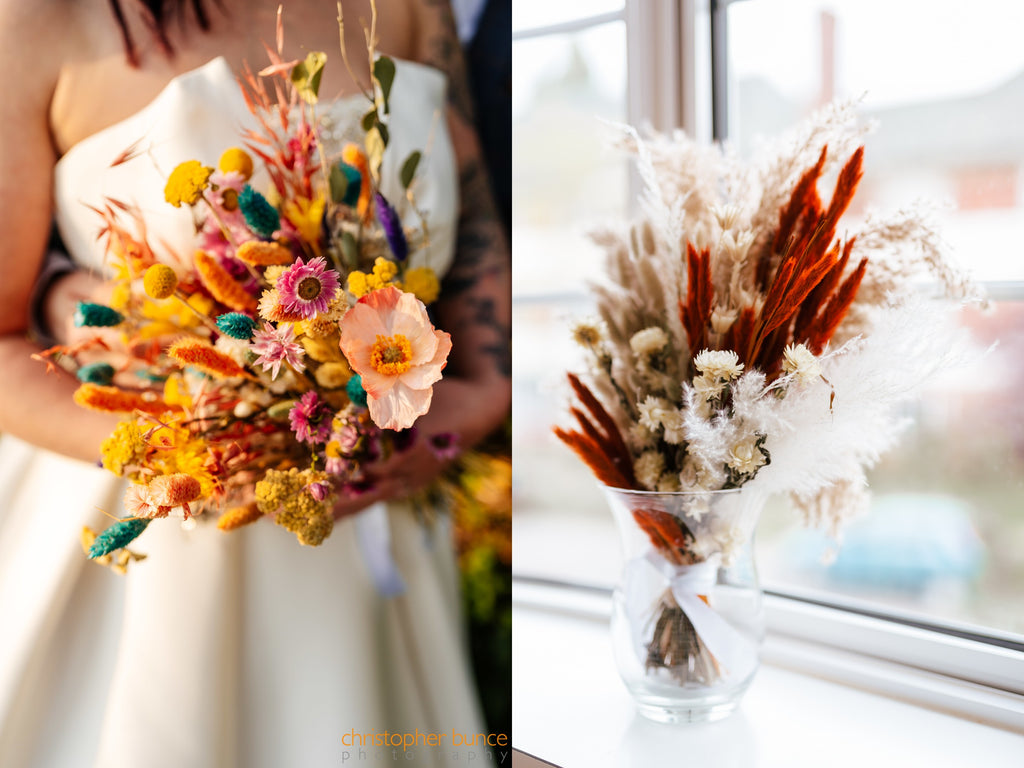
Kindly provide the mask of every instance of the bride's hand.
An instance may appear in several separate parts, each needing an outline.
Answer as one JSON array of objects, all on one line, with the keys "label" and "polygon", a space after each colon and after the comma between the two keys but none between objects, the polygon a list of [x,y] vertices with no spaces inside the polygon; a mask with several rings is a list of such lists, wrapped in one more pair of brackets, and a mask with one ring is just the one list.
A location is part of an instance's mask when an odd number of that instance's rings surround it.
[{"label": "bride's hand", "polygon": [[444,379],[435,386],[430,411],[415,422],[416,435],[412,445],[384,459],[362,467],[374,484],[360,496],[341,498],[333,508],[336,519],[355,514],[375,502],[402,499],[426,488],[447,468],[461,450],[470,448],[489,434],[501,421],[507,411],[507,400],[503,392],[492,383],[453,378]]},{"label": "bride's hand", "polygon": [[73,318],[77,302],[84,301],[107,303],[110,298],[110,285],[86,270],[75,270],[62,277],[50,286],[43,301],[43,315],[47,329],[57,343],[63,345],[72,343],[83,336],[83,332],[74,326]]}]

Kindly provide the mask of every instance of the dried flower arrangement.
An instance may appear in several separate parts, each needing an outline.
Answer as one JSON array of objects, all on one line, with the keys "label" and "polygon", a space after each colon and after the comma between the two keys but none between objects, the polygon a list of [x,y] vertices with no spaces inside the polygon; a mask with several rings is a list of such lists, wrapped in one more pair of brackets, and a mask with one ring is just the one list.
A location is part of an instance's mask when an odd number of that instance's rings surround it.
[{"label": "dried flower arrangement", "polygon": [[[578,323],[573,332],[590,363],[586,378],[570,373],[575,425],[554,430],[607,487],[644,491],[704,492],[738,488],[761,497],[787,492],[808,523],[822,525],[836,536],[843,520],[863,509],[867,500],[865,472],[895,441],[907,422],[897,412],[925,380],[957,358],[958,336],[951,322],[952,299],[978,298],[969,280],[949,262],[943,243],[921,209],[881,217],[871,216],[848,229],[840,229],[863,173],[865,129],[852,102],[828,106],[748,164],[729,151],[699,144],[683,135],[643,137],[626,128],[619,145],[636,154],[644,189],[641,217],[625,232],[602,231],[594,239],[606,251],[608,280],[594,286],[599,321]],[[632,516],[660,557],[680,568],[718,556],[727,562],[756,519],[715,520],[692,508],[684,518],[638,502]],[[654,622],[681,628],[648,652],[647,664],[667,667],[666,656],[693,659],[698,642],[682,621]],[[943,301],[922,297],[921,279],[940,283]],[[663,619],[679,607],[669,591],[658,609]],[[831,195],[824,201],[818,191],[833,176]],[[701,658],[702,668],[715,669],[714,659]]]}]

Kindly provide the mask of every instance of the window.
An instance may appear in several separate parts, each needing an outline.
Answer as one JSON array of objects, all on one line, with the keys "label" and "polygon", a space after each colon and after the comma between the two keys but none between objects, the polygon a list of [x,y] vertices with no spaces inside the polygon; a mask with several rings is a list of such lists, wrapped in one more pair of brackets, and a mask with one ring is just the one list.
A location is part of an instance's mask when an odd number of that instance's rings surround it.
[{"label": "window", "polygon": [[751,151],[759,134],[775,136],[825,100],[867,92],[862,110],[882,124],[867,144],[866,181],[859,192],[860,216],[873,205],[887,210],[923,197],[949,203],[942,215],[947,238],[984,280],[994,301],[992,313],[965,312],[962,319],[983,346],[999,342],[978,368],[939,381],[912,414],[916,425],[870,477],[877,502],[870,516],[851,528],[831,570],[820,563],[827,541],[799,528],[783,501],[767,511],[758,535],[758,558],[764,585],[774,592],[886,615],[976,638],[981,634],[1019,653],[1024,625],[1024,460],[1024,407],[1018,404],[1024,377],[1024,261],[1020,254],[1024,233],[1024,145],[1016,118],[1024,107],[1024,52],[1011,37],[1024,20],[1024,10],[1009,2],[935,3],[906,0],[745,0],[741,2],[609,2],[516,3],[514,102],[514,417],[515,573],[601,586],[614,583],[620,558],[608,508],[590,473],[549,434],[561,416],[563,371],[580,367],[569,334],[570,321],[589,312],[583,282],[601,272],[601,255],[584,239],[587,226],[626,219],[635,187],[625,164],[597,143],[602,118],[663,128],[681,125],[700,138],[727,137],[742,153]]},{"label": "window", "polygon": [[[584,282],[599,269],[601,253],[589,244],[584,232],[601,220],[620,220],[628,214],[629,164],[606,151],[601,121],[626,122],[629,118],[627,100],[627,38],[624,2],[515,2],[513,32],[513,324],[514,387],[513,452],[516,541],[522,545],[514,547],[516,572],[543,573],[535,564],[546,559],[543,542],[569,534],[562,529],[549,538],[543,531],[550,525],[575,527],[577,515],[599,520],[598,529],[608,539],[610,520],[590,473],[556,443],[550,431],[560,414],[557,392],[568,366],[575,365],[577,351],[569,335],[569,320],[588,311]],[[587,579],[570,566],[546,575]],[[572,502],[580,494],[582,505]],[[553,508],[567,514],[551,514]]]},{"label": "window", "polygon": [[728,5],[728,133],[741,152],[750,152],[759,134],[774,134],[831,98],[863,97],[862,112],[879,125],[866,142],[865,180],[858,192],[858,213],[875,208],[890,210],[924,198],[939,203],[943,234],[956,254],[987,286],[994,303],[990,313],[964,309],[961,317],[981,348],[998,345],[973,368],[954,373],[930,389],[913,412],[914,426],[869,476],[875,501],[868,516],[850,525],[835,563],[823,565],[820,555],[828,545],[823,537],[796,527],[782,509],[768,513],[759,532],[759,563],[766,584],[854,598],[896,608],[899,612],[1024,634],[1024,412],[1018,394],[1024,381],[1024,262],[1020,255],[1024,226],[1024,139],[1014,123],[1024,100],[1024,54],[1011,31],[1024,22],[1024,9],[1012,2],[948,2],[836,0],[752,0]]}]

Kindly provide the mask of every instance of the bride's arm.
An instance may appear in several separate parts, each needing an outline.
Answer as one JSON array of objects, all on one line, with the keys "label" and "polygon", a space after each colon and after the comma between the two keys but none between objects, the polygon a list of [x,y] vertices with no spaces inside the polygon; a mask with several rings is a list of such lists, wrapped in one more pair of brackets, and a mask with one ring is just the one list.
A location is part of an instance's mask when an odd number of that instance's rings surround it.
[{"label": "bride's arm", "polygon": [[[449,78],[448,122],[459,170],[461,204],[455,260],[444,280],[437,308],[438,326],[451,334],[453,347],[443,380],[435,387],[430,411],[415,423],[421,438],[412,450],[373,469],[381,481],[370,500],[398,496],[428,484],[444,466],[424,443],[427,436],[447,432],[456,433],[461,447],[469,448],[499,426],[507,415],[511,399],[511,262],[503,230],[496,212],[473,121],[461,50],[447,0],[409,0],[415,12],[412,25],[417,31],[417,59],[445,71]],[[339,513],[355,511],[367,498],[340,506]]]},{"label": "bride's arm", "polygon": [[[0,103],[0,229],[4,240],[0,255],[0,430],[55,451],[93,462],[98,458],[100,441],[112,429],[111,417],[81,410],[70,399],[76,383],[67,375],[47,375],[44,365],[30,358],[38,350],[26,337],[30,295],[46,249],[52,214],[52,181],[55,153],[50,140],[49,103],[60,67],[56,20],[39,5],[6,0],[0,4],[0,70],[5,73],[6,89]],[[50,51],[40,57],[38,51]]]}]

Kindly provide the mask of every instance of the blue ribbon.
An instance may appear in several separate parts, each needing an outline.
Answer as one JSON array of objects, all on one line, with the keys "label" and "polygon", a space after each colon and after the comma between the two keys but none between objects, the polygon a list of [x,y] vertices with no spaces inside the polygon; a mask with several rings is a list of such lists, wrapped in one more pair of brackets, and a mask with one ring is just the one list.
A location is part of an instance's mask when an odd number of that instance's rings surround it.
[{"label": "blue ribbon", "polygon": [[382,597],[393,597],[403,594],[406,589],[406,584],[394,560],[391,548],[391,535],[386,504],[375,504],[366,510],[358,514],[355,520],[357,543],[370,576],[377,590]]}]

